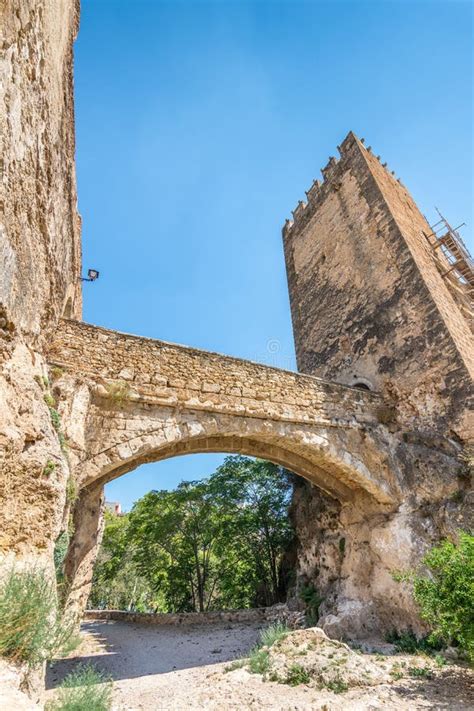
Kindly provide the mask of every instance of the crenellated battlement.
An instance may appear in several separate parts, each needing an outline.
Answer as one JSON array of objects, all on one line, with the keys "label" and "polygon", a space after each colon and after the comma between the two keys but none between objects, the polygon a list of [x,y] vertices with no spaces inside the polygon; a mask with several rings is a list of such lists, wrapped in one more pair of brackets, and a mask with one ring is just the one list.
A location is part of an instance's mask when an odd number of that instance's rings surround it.
[{"label": "crenellated battlement", "polygon": [[305,193],[307,201],[300,200],[292,213],[293,219],[286,219],[283,229],[284,238],[292,231],[295,225],[300,226],[311,218],[315,209],[327,196],[329,192],[340,190],[341,176],[348,168],[347,163],[354,155],[355,150],[363,153],[368,161],[377,161],[386,172],[388,176],[404,188],[403,184],[394,171],[390,171],[387,161],[382,163],[382,156],[373,154],[371,145],[366,147],[364,138],[359,139],[351,130],[337,148],[340,158],[330,156],[327,163],[321,170],[323,181],[315,179],[310,187]]}]

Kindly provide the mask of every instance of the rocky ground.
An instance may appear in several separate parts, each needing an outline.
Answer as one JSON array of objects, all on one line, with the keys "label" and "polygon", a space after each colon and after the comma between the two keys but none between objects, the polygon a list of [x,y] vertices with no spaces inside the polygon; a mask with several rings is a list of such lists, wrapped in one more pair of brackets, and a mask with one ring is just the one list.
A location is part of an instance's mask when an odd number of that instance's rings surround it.
[{"label": "rocky ground", "polygon": [[[421,709],[460,710],[474,709],[474,672],[460,663],[442,664],[440,659],[418,655],[366,653],[330,639],[318,628],[292,632],[263,653],[262,662],[263,674],[250,672],[247,664],[236,661],[246,656],[259,637],[260,629],[256,624],[226,624],[154,627],[120,622],[89,622],[84,625],[84,641],[74,656],[50,666],[47,677],[47,698],[51,698],[60,680],[79,663],[91,662],[114,679],[114,710],[119,711],[155,711],[163,709],[178,711],[205,709],[213,711],[268,709],[278,711],[317,711],[396,709],[402,711]],[[386,644],[383,652],[394,652]]]}]

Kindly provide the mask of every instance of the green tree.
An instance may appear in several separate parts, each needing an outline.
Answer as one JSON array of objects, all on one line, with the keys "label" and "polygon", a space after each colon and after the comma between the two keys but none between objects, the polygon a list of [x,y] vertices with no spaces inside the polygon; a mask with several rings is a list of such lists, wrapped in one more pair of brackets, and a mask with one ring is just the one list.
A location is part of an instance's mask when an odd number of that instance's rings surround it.
[{"label": "green tree", "polygon": [[209,608],[213,598],[222,562],[216,555],[219,539],[226,535],[223,521],[225,513],[219,501],[213,499],[208,482],[181,483],[174,491],[152,491],[136,503],[130,516],[130,530],[136,553],[135,557],[140,569],[155,588],[164,588],[171,605],[178,609],[203,611]]},{"label": "green tree", "polygon": [[180,484],[174,491],[153,491],[136,502],[130,514],[120,517],[108,514],[103,542],[95,572],[90,604],[99,607],[113,606],[125,609],[151,609],[163,611],[186,611],[246,607],[272,604],[284,596],[284,583],[281,562],[292,535],[288,514],[291,487],[289,473],[273,463],[232,455],[206,480]]},{"label": "green tree", "polygon": [[245,588],[245,579],[252,587],[249,603],[253,605],[271,605],[283,597],[285,592],[285,583],[281,574],[282,558],[293,537],[288,512],[291,492],[290,473],[275,464],[261,460],[254,460],[241,456],[227,457],[224,463],[209,479],[209,486],[215,497],[221,497],[227,504],[226,526],[228,533],[227,550],[221,554],[236,557],[235,565],[229,568],[230,579],[225,575],[221,582],[222,593],[226,590],[231,599],[240,587]]},{"label": "green tree", "polygon": [[127,514],[119,516],[106,511],[104,535],[94,571],[92,588],[89,600],[89,607],[101,609],[105,608],[144,611],[152,609],[162,611],[167,611],[165,600],[154,592],[146,579],[141,575],[135,562],[129,534],[129,518]]}]

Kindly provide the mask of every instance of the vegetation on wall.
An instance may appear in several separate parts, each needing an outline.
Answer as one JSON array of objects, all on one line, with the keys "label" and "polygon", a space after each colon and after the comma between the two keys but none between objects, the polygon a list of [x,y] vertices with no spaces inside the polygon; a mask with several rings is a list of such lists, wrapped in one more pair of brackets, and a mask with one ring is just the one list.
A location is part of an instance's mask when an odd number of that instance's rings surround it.
[{"label": "vegetation on wall", "polygon": [[153,491],[137,501],[130,513],[123,516],[107,515],[104,537],[95,571],[92,591],[89,602],[90,607],[110,607],[143,611],[200,611],[269,605],[285,598],[285,586],[281,564],[285,551],[292,539],[288,510],[291,488],[288,472],[271,463],[232,455],[208,479],[182,484],[172,491]]}]

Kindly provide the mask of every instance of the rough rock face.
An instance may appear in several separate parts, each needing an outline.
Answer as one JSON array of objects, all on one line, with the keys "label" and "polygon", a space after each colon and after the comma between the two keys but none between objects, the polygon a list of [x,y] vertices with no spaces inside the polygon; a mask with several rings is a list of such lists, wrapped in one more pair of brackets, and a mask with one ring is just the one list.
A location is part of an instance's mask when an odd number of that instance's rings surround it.
[{"label": "rough rock face", "polygon": [[68,466],[52,418],[53,403],[48,397],[47,374],[44,347],[60,316],[66,312],[77,317],[81,315],[80,264],[80,221],[76,209],[72,67],[72,44],[78,24],[78,8],[74,0],[59,3],[53,0],[15,2],[8,0],[1,7],[2,46],[1,57],[0,133],[2,140],[0,255],[0,553],[25,557],[44,552],[50,562],[52,546],[62,524]]},{"label": "rough rock face", "polygon": [[0,700],[2,708],[6,711],[15,709],[15,711],[40,711],[41,707],[30,697],[36,694],[26,693],[23,684],[24,670],[0,660]]},{"label": "rough rock face", "polygon": [[297,582],[290,605],[301,606],[300,591],[303,585],[312,585],[323,601],[319,609],[320,618],[318,623],[331,636],[338,638],[365,638],[395,629],[400,630],[410,629],[420,634],[426,632],[408,586],[394,581],[393,572],[415,568],[426,551],[444,536],[455,536],[457,529],[472,530],[474,524],[473,513],[474,498],[468,480],[461,477],[454,495],[442,490],[437,481],[438,500],[434,493],[430,501],[412,496],[395,511],[371,514],[340,503],[322,493],[320,489],[301,479],[296,480],[291,513],[297,536]]}]

